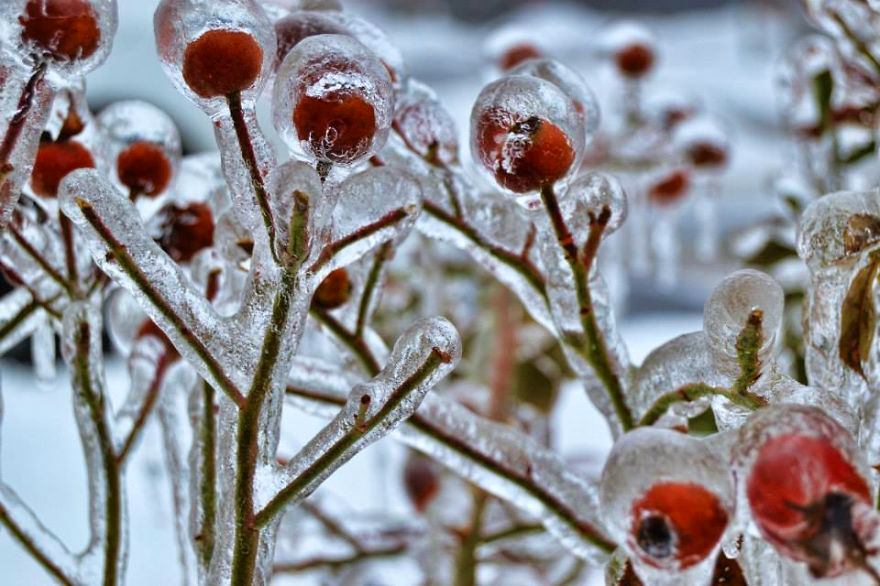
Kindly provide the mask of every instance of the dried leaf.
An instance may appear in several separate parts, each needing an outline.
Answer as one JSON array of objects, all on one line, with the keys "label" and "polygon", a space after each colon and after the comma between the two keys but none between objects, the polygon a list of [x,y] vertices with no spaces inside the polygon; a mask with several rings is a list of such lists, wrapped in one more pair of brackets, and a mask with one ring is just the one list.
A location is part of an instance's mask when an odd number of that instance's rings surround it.
[{"label": "dried leaf", "polygon": [[869,214],[855,214],[848,219],[846,228],[844,234],[844,249],[847,254],[855,254],[880,241],[880,218]]},{"label": "dried leaf", "polygon": [[872,297],[872,287],[877,278],[880,267],[880,257],[874,255],[867,266],[860,270],[853,279],[843,303],[841,318],[841,333],[839,347],[839,354],[842,361],[851,369],[864,377],[862,364],[867,358],[873,339],[873,335],[876,322],[876,312]]}]

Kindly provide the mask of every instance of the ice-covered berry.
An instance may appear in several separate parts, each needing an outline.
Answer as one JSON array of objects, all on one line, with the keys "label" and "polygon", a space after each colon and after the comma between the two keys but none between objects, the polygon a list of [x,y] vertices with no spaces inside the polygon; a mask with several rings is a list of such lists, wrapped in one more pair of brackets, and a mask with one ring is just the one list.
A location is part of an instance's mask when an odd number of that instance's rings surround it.
[{"label": "ice-covered berry", "polygon": [[93,168],[95,164],[93,157],[87,148],[81,143],[74,140],[55,142],[49,141],[41,143],[38,149],[31,176],[31,187],[34,193],[45,198],[53,198],[57,197],[59,185],[68,174],[78,169],[85,168]]},{"label": "ice-covered berry", "polygon": [[28,0],[24,13],[18,20],[22,28],[21,37],[24,42],[32,46],[39,52],[53,59],[60,60],[86,59],[95,53],[101,40],[101,32],[95,11],[88,0]]},{"label": "ice-covered berry", "polygon": [[216,29],[207,31],[187,46],[184,53],[183,68],[183,78],[193,92],[204,98],[222,97],[247,89],[255,82],[261,71],[263,56],[262,49],[252,35],[243,31]]}]

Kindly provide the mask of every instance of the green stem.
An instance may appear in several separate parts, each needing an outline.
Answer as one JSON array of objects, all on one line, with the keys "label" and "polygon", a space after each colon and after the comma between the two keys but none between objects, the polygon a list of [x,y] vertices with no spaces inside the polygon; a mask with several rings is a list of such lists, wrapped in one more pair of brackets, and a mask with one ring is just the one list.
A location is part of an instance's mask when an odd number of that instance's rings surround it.
[{"label": "green stem", "polygon": [[480,540],[483,514],[488,503],[488,494],[476,488],[473,500],[470,524],[466,534],[462,540],[456,556],[454,586],[477,586],[477,569],[478,565],[476,553]]},{"label": "green stem", "polygon": [[56,268],[38,251],[33,246],[18,230],[14,225],[10,224],[6,227],[18,245],[23,249],[26,254],[32,258],[49,277],[64,289],[71,298],[75,298],[75,293],[70,284]]},{"label": "green stem", "polygon": [[539,524],[529,524],[525,525],[514,525],[506,529],[492,533],[483,535],[480,539],[480,545],[485,545],[504,540],[527,536],[544,532],[545,530],[543,526]]},{"label": "green stem", "polygon": [[97,437],[106,485],[107,497],[104,507],[104,517],[103,521],[106,525],[106,540],[104,546],[105,553],[103,579],[104,586],[115,586],[121,579],[118,572],[122,543],[122,506],[120,469],[117,462],[110,431],[106,421],[106,405],[102,393],[93,387],[91,374],[94,366],[90,364],[91,325],[84,321],[78,324],[74,342],[76,351],[72,365],[76,379],[75,390],[87,408]]},{"label": "green stem", "polygon": [[[584,522],[577,521],[576,511],[571,510],[565,502],[558,499],[541,484],[536,482],[530,475],[521,473],[511,467],[508,463],[476,450],[468,439],[449,433],[441,426],[428,419],[417,411],[404,423],[425,437],[443,446],[461,458],[469,461],[472,467],[484,469],[523,491],[540,504],[558,521],[565,525],[573,532],[602,551],[610,554],[616,546],[599,528]],[[340,397],[297,387],[287,386],[287,394],[304,398],[314,402],[337,406],[345,405],[345,400]]]},{"label": "green stem", "polygon": [[168,356],[167,350],[158,360],[155,372],[143,402],[133,423],[132,427],[116,457],[117,462],[121,467],[126,461],[132,448],[137,440],[156,404],[167,369],[174,360]]},{"label": "green stem", "polygon": [[150,279],[146,276],[125,247],[112,233],[98,216],[89,202],[78,197],[76,203],[85,218],[92,226],[108,247],[109,253],[128,277],[188,344],[204,363],[205,367],[222,389],[237,406],[243,407],[246,398],[227,375],[222,365],[218,362],[199,337],[182,322],[168,302],[152,285]]},{"label": "green stem", "polygon": [[253,144],[243,113],[240,92],[233,92],[227,96],[228,106],[244,164],[251,178],[251,182],[268,236],[271,253],[274,259],[278,261],[275,245],[276,237],[276,228],[263,177],[260,171]]},{"label": "green stem", "polygon": [[202,565],[207,569],[213,556],[216,512],[216,464],[215,441],[216,434],[215,415],[215,392],[213,388],[207,381],[203,381],[202,387],[203,397],[203,411],[200,432],[202,446],[201,459],[201,471],[199,489],[202,513],[202,525],[196,538],[197,546]]},{"label": "green stem", "polygon": [[253,583],[259,547],[259,532],[261,527],[254,514],[254,484],[259,453],[259,424],[264,404],[271,391],[273,375],[283,340],[282,335],[286,330],[296,278],[296,272],[284,270],[279,288],[273,304],[272,315],[263,342],[260,355],[244,407],[240,412],[237,429],[235,496],[235,541],[231,569],[232,585],[249,586]]},{"label": "green stem", "polygon": [[54,577],[57,581],[65,586],[74,586],[74,582],[72,578],[66,575],[62,569],[38,546],[36,542],[19,527],[8,513],[4,506],[0,503],[0,524],[6,527],[9,531],[13,539],[18,542],[27,553],[48,573]]},{"label": "green stem", "polygon": [[380,365],[361,336],[356,336],[351,332],[338,320],[327,311],[314,306],[312,306],[309,313],[319,322],[329,329],[334,336],[341,342],[346,345],[351,352],[360,360],[368,374],[375,376],[381,369]]},{"label": "green stem", "polygon": [[11,334],[31,316],[36,311],[41,307],[36,301],[32,300],[12,316],[0,326],[0,342]]},{"label": "green stem", "polygon": [[677,404],[693,402],[705,397],[722,396],[737,405],[752,410],[762,407],[766,402],[761,398],[749,393],[745,394],[719,387],[715,387],[702,383],[692,383],[660,396],[647,411],[637,424],[641,426],[650,426],[657,422],[672,406]]},{"label": "green stem", "polygon": [[[564,220],[552,185],[545,185],[541,191],[541,197],[563,255],[572,272],[579,307],[580,319],[585,339],[575,346],[591,366],[607,393],[623,430],[627,431],[633,428],[634,422],[632,414],[626,402],[621,382],[615,372],[606,343],[595,318],[592,296],[589,287],[589,271],[610,214],[607,209],[597,218],[591,218],[590,229],[583,259],[579,255],[575,241]],[[576,344],[571,338],[563,335],[563,340],[569,344]]]},{"label": "green stem", "polygon": [[326,557],[318,557],[291,564],[276,564],[273,569],[273,574],[289,574],[296,575],[306,572],[318,570],[327,570],[331,571],[341,568],[347,568],[364,561],[393,557],[407,553],[407,548],[405,544],[397,544],[384,548],[372,549],[361,551],[349,556],[336,558]]},{"label": "green stem", "polygon": [[361,438],[374,430],[398,409],[405,399],[437,369],[440,365],[449,361],[449,357],[435,347],[424,363],[392,392],[385,403],[373,417],[354,426],[344,435],[325,450],[311,465],[306,468],[274,497],[256,516],[256,526],[262,527],[271,521],[292,500],[304,497],[309,490],[313,488],[312,484],[328,469],[334,469],[336,465]]},{"label": "green stem", "polygon": [[375,290],[382,272],[382,268],[392,254],[393,248],[391,242],[385,242],[376,253],[365,283],[363,293],[360,300],[354,338],[362,338],[367,322],[368,314]]}]

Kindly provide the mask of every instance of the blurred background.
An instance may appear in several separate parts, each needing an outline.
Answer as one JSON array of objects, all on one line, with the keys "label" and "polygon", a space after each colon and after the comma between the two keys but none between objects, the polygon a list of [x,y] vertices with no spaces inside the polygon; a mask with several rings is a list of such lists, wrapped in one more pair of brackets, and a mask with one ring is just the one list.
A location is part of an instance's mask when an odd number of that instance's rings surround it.
[{"label": "blurred background", "polygon": [[[773,181],[794,159],[793,146],[780,121],[775,81],[782,52],[810,28],[796,0],[590,0],[572,1],[506,0],[348,0],[346,9],[379,25],[401,50],[410,73],[434,88],[456,120],[466,155],[469,112],[479,89],[496,74],[485,47],[495,31],[506,28],[523,31],[549,56],[558,58],[581,73],[597,95],[605,119],[612,119],[622,109],[619,79],[597,48],[603,30],[616,21],[627,18],[646,26],[656,38],[657,64],[642,90],[648,100],[652,95],[685,94],[723,123],[731,143],[730,162],[720,189],[721,231],[728,235],[774,212]],[[85,512],[81,518],[63,512],[82,509],[86,491],[75,429],[66,401],[54,401],[53,411],[48,413],[39,393],[19,392],[32,386],[26,366],[3,362],[6,418],[2,448],[3,473],[13,486],[24,487],[34,508],[50,520],[52,528],[73,544],[84,535]],[[158,0],[119,0],[119,29],[109,61],[87,78],[89,103],[95,111],[120,99],[138,98],[152,102],[170,114],[181,129],[185,154],[215,149],[211,121],[175,91],[157,61],[151,19]],[[702,304],[714,284],[739,263],[726,255],[710,266],[689,270],[687,242],[694,226],[683,220],[684,266],[681,281],[672,288],[659,289],[651,279],[633,277],[621,304],[627,311],[621,328],[634,360],[640,362],[651,349],[680,333],[700,329]],[[132,544],[130,584],[176,583],[171,508],[163,479],[159,433],[150,427],[130,471],[131,520],[146,548]],[[603,421],[584,400],[581,389],[564,389],[557,437],[560,449],[588,450],[599,462],[611,443]],[[328,483],[329,490],[360,485],[375,467],[401,458],[397,445],[387,441],[355,459]],[[0,584],[45,584],[45,575],[0,531]],[[399,500],[400,486],[380,479],[382,491],[351,495],[351,507],[390,506]],[[302,438],[285,438],[295,444],[317,428],[318,420],[302,427]],[[118,362],[111,371],[111,381],[124,376],[124,366]],[[272,128],[265,103],[260,108],[264,129]],[[384,494],[382,504],[370,500],[377,492]],[[26,361],[26,347],[16,355]],[[593,430],[585,439],[582,429]],[[58,434],[70,441],[58,442]]]}]

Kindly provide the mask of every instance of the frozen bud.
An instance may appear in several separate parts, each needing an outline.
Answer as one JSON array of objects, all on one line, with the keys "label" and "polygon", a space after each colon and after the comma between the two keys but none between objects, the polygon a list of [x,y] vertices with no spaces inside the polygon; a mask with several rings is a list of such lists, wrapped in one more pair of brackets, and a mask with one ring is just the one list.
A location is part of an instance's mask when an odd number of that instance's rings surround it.
[{"label": "frozen bud", "polygon": [[208,204],[194,202],[183,206],[172,203],[165,205],[152,219],[149,227],[154,239],[167,254],[175,261],[185,263],[190,262],[197,253],[213,245],[214,229],[214,223],[212,214]]},{"label": "frozen bud", "polygon": [[696,171],[705,172],[717,172],[725,168],[729,159],[729,142],[726,133],[719,123],[709,117],[701,117],[688,120],[677,126],[674,135],[674,143],[685,159]]},{"label": "frozen bud", "polygon": [[31,189],[37,195],[43,198],[56,199],[61,181],[69,174],[78,169],[95,167],[95,161],[88,148],[78,141],[71,140],[62,142],[45,141],[41,142],[38,148],[31,175]]},{"label": "frozen bud", "polygon": [[762,535],[781,555],[807,564],[815,577],[833,577],[862,567],[866,564],[863,537],[858,530],[867,515],[874,515],[866,467],[850,432],[818,408],[781,404],[763,408],[754,414],[740,430],[738,440],[734,445],[733,462],[740,485],[738,489],[741,501],[748,504],[750,516]]},{"label": "frozen bud", "polygon": [[474,158],[499,186],[516,194],[526,194],[554,184],[566,178],[577,169],[584,150],[584,126],[571,98],[551,82],[533,76],[517,75],[505,77],[486,86],[478,96],[471,115],[471,145]]},{"label": "frozen bud", "polygon": [[612,537],[626,550],[643,579],[652,572],[667,573],[684,571],[699,565],[710,565],[716,555],[734,508],[734,493],[728,468],[703,441],[671,430],[655,428],[640,428],[626,434],[615,444],[603,471],[600,486],[602,513]]},{"label": "frozen bud", "polygon": [[802,215],[798,235],[798,254],[813,271],[840,263],[854,261],[865,252],[875,249],[880,239],[880,193],[877,189],[869,191],[852,191],[829,194],[812,202]]},{"label": "frozen bud", "polygon": [[600,42],[601,49],[613,62],[617,70],[622,76],[633,79],[639,79],[650,73],[655,64],[656,58],[655,38],[647,29],[640,25],[632,22],[620,22],[608,28],[602,35]]},{"label": "frozen bud", "polygon": [[[323,191],[320,178],[315,169],[302,161],[291,160],[272,170],[269,179],[270,202],[274,216],[285,220],[278,223],[278,232],[276,244],[279,257],[283,258],[290,254],[295,255],[300,262],[308,253],[311,243],[323,241],[325,235],[318,232],[316,222],[332,203],[323,197]],[[295,242],[290,242],[293,237]]]},{"label": "frozen bud", "polygon": [[664,171],[650,178],[647,185],[647,196],[649,201],[653,204],[659,206],[670,206],[682,202],[690,191],[691,185],[691,176],[687,169],[681,168],[672,168],[674,169]]},{"label": "frozen bud", "polygon": [[164,69],[177,88],[203,110],[212,113],[223,108],[228,97],[240,94],[243,99],[254,100],[259,94],[275,54],[275,36],[271,25],[263,12],[250,0],[223,0],[207,3],[190,0],[163,0],[155,12],[154,23],[157,48]]},{"label": "frozen bud", "polygon": [[770,275],[751,269],[746,269],[735,272],[724,279],[713,291],[705,305],[704,312],[704,329],[711,348],[716,355],[736,362],[740,345],[746,342],[741,341],[741,335],[746,328],[759,328],[761,338],[758,350],[762,358],[766,359],[773,354],[781,331],[784,302],[784,294],[780,285]]},{"label": "frozen bud", "polygon": [[551,82],[563,91],[573,101],[574,107],[582,120],[586,141],[590,142],[598,129],[600,121],[600,111],[597,99],[581,75],[577,72],[555,59],[540,58],[528,60],[520,65],[511,69],[510,75],[530,75]]},{"label": "frozen bud", "polygon": [[115,102],[103,110],[97,118],[98,124],[109,141],[111,160],[115,161],[116,178],[122,188],[133,197],[140,195],[152,198],[159,196],[169,187],[181,156],[181,144],[178,130],[169,116],[151,104],[136,100]]},{"label": "frozen bud", "polygon": [[342,306],[348,302],[351,297],[352,289],[352,283],[347,270],[344,268],[340,268],[333,271],[320,283],[315,292],[311,303],[316,307],[323,310],[333,310]]},{"label": "frozen bud", "polygon": [[0,16],[6,24],[17,22],[20,27],[17,31],[12,26],[8,30],[19,39],[10,39],[13,43],[18,42],[23,46],[22,54],[35,56],[39,60],[47,61],[50,67],[65,77],[78,76],[87,73],[104,61],[109,53],[117,24],[116,0],[7,0],[0,10]]},{"label": "frozen bud", "polygon": [[405,89],[398,98],[393,123],[393,127],[410,150],[429,161],[443,165],[456,164],[458,157],[458,141],[454,122],[451,116],[438,99],[435,93],[429,87],[410,79]]},{"label": "frozen bud", "polygon": [[410,453],[403,470],[403,484],[407,495],[414,508],[420,513],[424,513],[435,499],[440,490],[440,473],[437,466],[428,458],[416,453]]},{"label": "frozen bud", "polygon": [[310,158],[326,164],[351,165],[375,153],[385,142],[392,119],[394,104],[394,93],[387,70],[373,53],[353,38],[341,35],[316,35],[303,40],[288,54],[279,71],[274,90],[273,110],[276,128],[290,147]]},{"label": "frozen bud", "polygon": [[[584,209],[576,209],[573,214],[586,216],[588,220],[602,220],[605,224],[603,236],[611,234],[621,226],[627,216],[627,198],[623,187],[617,179],[610,175],[598,172],[588,172],[572,181],[567,193],[567,197],[573,197],[579,200]],[[572,218],[576,223],[580,218]],[[585,232],[589,226],[584,226]]]}]

